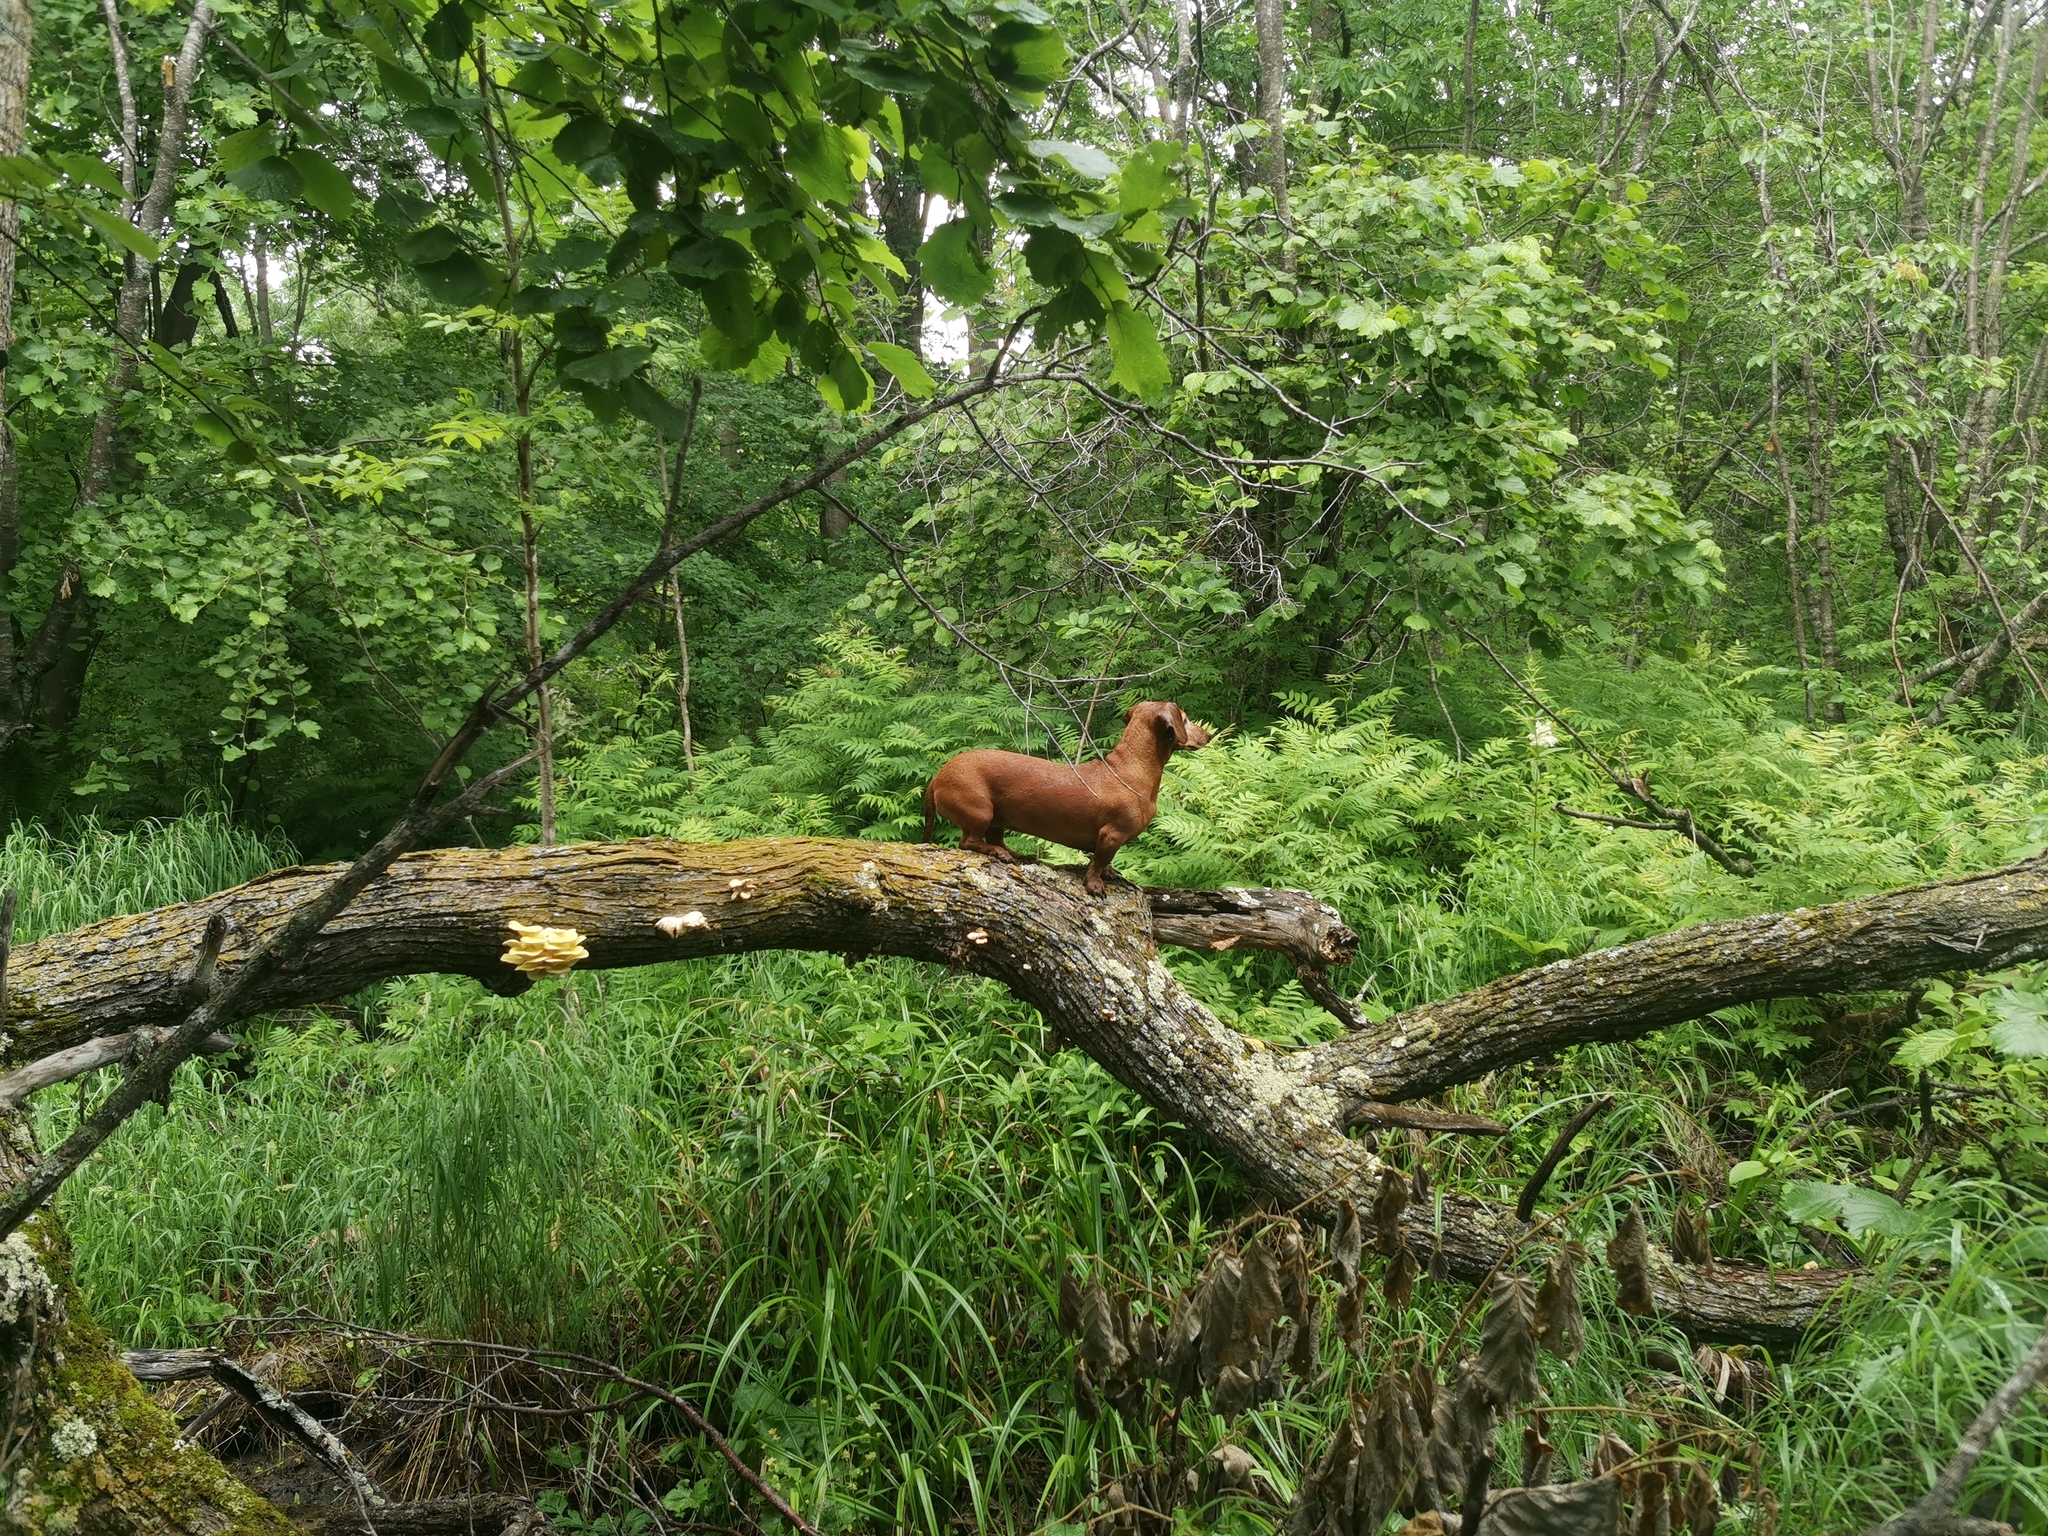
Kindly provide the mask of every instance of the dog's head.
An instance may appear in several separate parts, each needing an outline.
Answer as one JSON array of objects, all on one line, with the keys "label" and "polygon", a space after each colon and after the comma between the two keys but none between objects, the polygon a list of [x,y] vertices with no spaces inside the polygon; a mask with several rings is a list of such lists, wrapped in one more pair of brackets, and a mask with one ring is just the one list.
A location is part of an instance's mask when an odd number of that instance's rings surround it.
[{"label": "dog's head", "polygon": [[1148,716],[1155,734],[1159,736],[1163,745],[1170,736],[1171,743],[1167,750],[1192,750],[1206,745],[1213,739],[1210,730],[1200,722],[1190,719],[1179,704],[1168,701],[1146,701],[1134,705],[1125,713],[1126,726]]}]

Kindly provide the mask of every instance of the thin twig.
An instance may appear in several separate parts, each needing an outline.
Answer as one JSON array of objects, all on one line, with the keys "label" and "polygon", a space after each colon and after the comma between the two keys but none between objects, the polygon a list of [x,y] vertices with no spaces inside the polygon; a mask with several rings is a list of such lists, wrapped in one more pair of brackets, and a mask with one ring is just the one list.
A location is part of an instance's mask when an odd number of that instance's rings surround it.
[{"label": "thin twig", "polygon": [[692,376],[690,396],[685,411],[683,428],[678,440],[673,471],[667,489],[661,545],[665,550],[672,542],[680,504],[684,473],[692,443],[703,391],[703,380],[700,374]]},{"label": "thin twig", "polygon": [[[1682,836],[1729,872],[1745,879],[1755,875],[1754,863],[1727,850],[1718,841],[1700,829],[1691,811],[1662,805],[1649,790],[1647,772],[1631,776],[1617,772],[1566,719],[1524,683],[1516,673],[1506,665],[1483,638],[1468,629],[1460,629],[1466,638],[1479,646],[1514,687],[1563,730],[1581,747],[1612,783],[1616,789],[1638,801],[1652,816],[1669,825],[1642,827],[1646,830],[1669,831]],[[1569,815],[1581,815],[1588,819],[1599,819],[1590,813],[1564,812]],[[1618,824],[1639,827],[1644,824],[1624,821]]]},{"label": "thin twig", "polygon": [[236,1363],[219,1357],[210,1366],[213,1378],[248,1405],[264,1421],[294,1441],[347,1482],[358,1502],[371,1508],[383,1508],[388,1501],[348,1447],[301,1406]]},{"label": "thin twig", "polygon": [[1419,1130],[1433,1133],[1502,1136],[1508,1134],[1509,1126],[1484,1116],[1431,1109],[1423,1106],[1366,1100],[1348,1106],[1341,1117],[1345,1130],[1360,1125]]},{"label": "thin twig", "polygon": [[1647,820],[1579,810],[1558,802],[1553,805],[1554,811],[1567,817],[1610,826],[1661,832],[1683,832],[1680,824],[1674,820]]},{"label": "thin twig", "polygon": [[[30,1094],[130,1058],[139,1047],[156,1048],[168,1041],[172,1030],[143,1028],[119,1034],[99,1037],[39,1059],[0,1078],[0,1112],[17,1108]],[[240,1049],[237,1041],[227,1035],[216,1033],[207,1035],[195,1049],[195,1054],[220,1055]]]},{"label": "thin twig", "polygon": [[[1952,1515],[1965,1482],[2005,1422],[2029,1394],[2048,1368],[2048,1329],[2044,1332],[2012,1376],[1995,1392],[1962,1437],[1953,1457],[1936,1477],[1928,1493],[1901,1514],[1867,1532],[1865,1536],[1927,1536],[1938,1530],[1959,1531]],[[1992,1521],[1977,1522],[1976,1529],[1986,1532],[2008,1529]]]},{"label": "thin twig", "polygon": [[1535,1205],[1548,1181],[1568,1153],[1573,1140],[1594,1119],[1617,1102],[1614,1095],[1602,1095],[1583,1106],[1559,1132],[1523,1187],[1516,1205],[1517,1219],[1525,1223],[1532,1219]]}]

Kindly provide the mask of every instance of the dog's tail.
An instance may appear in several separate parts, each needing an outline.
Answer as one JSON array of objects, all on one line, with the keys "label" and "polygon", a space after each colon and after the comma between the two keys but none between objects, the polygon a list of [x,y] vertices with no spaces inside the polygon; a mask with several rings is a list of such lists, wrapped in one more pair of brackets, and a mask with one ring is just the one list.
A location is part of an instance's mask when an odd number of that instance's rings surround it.
[{"label": "dog's tail", "polygon": [[935,778],[927,783],[923,796],[925,816],[922,842],[928,845],[933,842],[935,827],[935,803],[934,796]]}]

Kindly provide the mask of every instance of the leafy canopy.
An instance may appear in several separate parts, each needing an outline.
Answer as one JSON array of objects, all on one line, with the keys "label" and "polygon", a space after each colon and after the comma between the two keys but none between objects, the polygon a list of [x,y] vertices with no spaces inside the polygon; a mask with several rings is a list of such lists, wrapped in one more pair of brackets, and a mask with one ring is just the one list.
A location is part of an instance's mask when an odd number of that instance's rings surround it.
[{"label": "leafy canopy", "polygon": [[[999,229],[1025,224],[1089,246],[1056,262],[1031,262],[1056,330],[1077,322],[1107,329],[1128,384],[1148,393],[1164,386],[1163,356],[1121,273],[1150,270],[1159,211],[1180,189],[1151,159],[1105,188],[1117,165],[1098,151],[1029,139],[1025,116],[1067,69],[1066,44],[1032,0],[846,6],[778,0],[595,8],[554,0],[486,9],[458,0],[437,7],[330,0],[314,13],[324,35],[372,58],[377,96],[359,108],[339,89],[341,71],[276,57],[266,66],[279,117],[223,143],[219,164],[245,190],[347,217],[361,183],[374,185],[377,218],[403,232],[397,249],[439,301],[548,317],[558,377],[606,417],[623,408],[673,432],[682,415],[648,380],[649,346],[614,338],[615,317],[647,303],[650,280],[665,274],[702,303],[701,351],[708,366],[771,377],[793,363],[837,410],[862,411],[874,401],[873,363],[918,395],[933,384],[914,354],[858,336],[862,294],[894,300],[906,268],[874,231],[866,185],[899,164],[948,210],[921,248],[922,280],[949,302],[972,304],[994,283],[988,251]],[[336,125],[358,115],[383,123],[368,145],[351,145]],[[516,206],[487,207],[495,167],[509,171]]]}]

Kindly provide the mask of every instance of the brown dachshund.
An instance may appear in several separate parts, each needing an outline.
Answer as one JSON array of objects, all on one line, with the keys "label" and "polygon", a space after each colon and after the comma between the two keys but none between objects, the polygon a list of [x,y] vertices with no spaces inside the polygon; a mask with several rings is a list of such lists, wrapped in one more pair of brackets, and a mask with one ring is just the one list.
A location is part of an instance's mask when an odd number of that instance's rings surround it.
[{"label": "brown dachshund", "polygon": [[1164,766],[1175,751],[1203,747],[1211,734],[1173,702],[1136,703],[1126,714],[1126,728],[1116,747],[1103,760],[1075,765],[999,750],[974,750],[957,755],[943,765],[926,789],[924,842],[931,843],[936,818],[942,817],[961,828],[961,848],[1015,863],[1016,855],[1003,844],[1005,834],[1014,831],[1092,854],[1083,883],[1092,895],[1105,895],[1105,875],[1117,850],[1138,837],[1154,818]]}]

